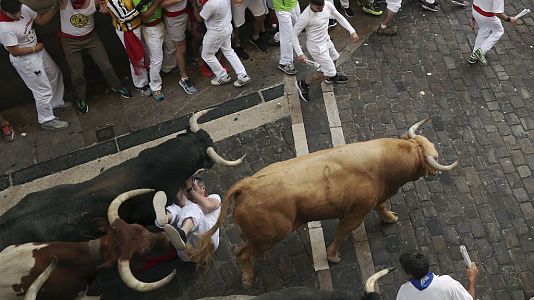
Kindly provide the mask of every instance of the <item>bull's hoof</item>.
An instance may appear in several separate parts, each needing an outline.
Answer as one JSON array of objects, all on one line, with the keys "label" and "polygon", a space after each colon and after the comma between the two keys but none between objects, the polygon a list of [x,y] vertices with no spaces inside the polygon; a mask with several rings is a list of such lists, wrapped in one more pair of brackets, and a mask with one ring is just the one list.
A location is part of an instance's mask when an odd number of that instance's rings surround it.
[{"label": "bull's hoof", "polygon": [[398,217],[397,213],[390,211],[386,211],[384,216],[381,216],[380,218],[384,223],[391,224],[395,223],[398,221]]},{"label": "bull's hoof", "polygon": [[330,263],[339,263],[341,261],[341,257],[339,252],[338,252],[334,255],[327,255],[327,258]]}]

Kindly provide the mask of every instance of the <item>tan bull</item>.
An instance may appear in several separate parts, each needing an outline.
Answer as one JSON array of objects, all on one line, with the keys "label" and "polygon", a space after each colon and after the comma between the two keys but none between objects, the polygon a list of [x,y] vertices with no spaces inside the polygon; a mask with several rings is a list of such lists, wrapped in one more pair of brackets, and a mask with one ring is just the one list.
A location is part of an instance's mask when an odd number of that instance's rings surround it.
[{"label": "tan bull", "polygon": [[335,263],[341,260],[338,250],[348,233],[360,226],[368,213],[375,210],[382,221],[392,224],[398,220],[397,216],[386,207],[386,201],[397,192],[400,187],[425,175],[435,174],[439,171],[449,171],[458,165],[458,161],[445,167],[437,163],[438,154],[433,144],[424,137],[415,134],[416,129],[429,119],[425,119],[412,126],[402,139],[385,138],[351,144],[313,153],[270,165],[251,176],[238,181],[230,188],[222,205],[222,211],[216,224],[200,238],[196,249],[190,249],[190,258],[201,266],[209,265],[212,261],[213,249],[210,240],[211,235],[221,226],[227,211],[230,201],[234,201],[233,220],[240,228],[243,242],[235,251],[236,257],[243,269],[242,283],[246,287],[250,287],[253,282],[254,273],[251,261],[252,256],[262,256],[264,252],[278,243],[300,226],[311,221],[339,218],[335,239],[327,249],[328,261]]}]

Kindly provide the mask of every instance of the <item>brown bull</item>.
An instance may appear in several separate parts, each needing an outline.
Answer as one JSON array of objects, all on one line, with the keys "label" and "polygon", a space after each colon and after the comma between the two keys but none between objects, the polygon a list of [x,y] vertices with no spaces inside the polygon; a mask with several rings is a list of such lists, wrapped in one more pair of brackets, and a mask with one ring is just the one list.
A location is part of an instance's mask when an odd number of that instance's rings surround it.
[{"label": "brown bull", "polygon": [[424,137],[414,134],[418,127],[429,119],[425,119],[412,126],[409,131],[402,139],[385,138],[346,145],[313,153],[270,165],[251,176],[238,181],[230,188],[222,205],[222,210],[216,225],[203,235],[195,249],[190,249],[190,258],[201,266],[212,262],[213,248],[210,241],[211,235],[221,226],[230,202],[234,201],[233,220],[240,228],[243,242],[235,251],[236,257],[243,269],[243,286],[248,287],[252,286],[254,273],[251,261],[252,256],[260,256],[282,240],[298,227],[311,221],[339,218],[335,239],[327,249],[328,261],[335,263],[342,260],[338,251],[342,242],[350,232],[360,226],[368,213],[375,210],[382,221],[392,224],[398,220],[397,216],[386,207],[386,201],[398,191],[404,184],[429,174],[435,174],[439,171],[449,171],[458,165],[458,161],[448,166],[443,166],[437,163],[438,154],[433,144]]}]

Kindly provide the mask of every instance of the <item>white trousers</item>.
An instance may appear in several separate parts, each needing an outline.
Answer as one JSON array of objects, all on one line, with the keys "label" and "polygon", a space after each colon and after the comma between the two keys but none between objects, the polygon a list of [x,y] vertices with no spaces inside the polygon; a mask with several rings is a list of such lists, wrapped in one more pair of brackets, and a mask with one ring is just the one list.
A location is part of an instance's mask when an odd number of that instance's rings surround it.
[{"label": "white trousers", "polygon": [[284,65],[289,63],[293,63],[293,46],[291,40],[291,36],[293,28],[297,21],[300,14],[300,7],[297,2],[297,5],[290,11],[280,11],[275,13],[277,17],[279,25],[280,49],[280,58],[279,63]]},{"label": "white trousers", "polygon": [[324,45],[307,45],[308,51],[312,57],[314,61],[320,64],[323,75],[330,77],[335,76],[337,73],[334,61],[339,60],[339,54],[335,48],[331,40],[327,40],[329,41]]},{"label": "white trousers", "polygon": [[208,29],[207,33],[204,35],[202,43],[202,51],[201,55],[203,60],[206,62],[213,72],[218,78],[226,78],[227,73],[218,60],[215,55],[220,50],[231,65],[238,77],[239,78],[247,74],[245,68],[240,60],[231,46],[231,40],[232,26],[229,26],[225,29],[220,31]]},{"label": "white trousers", "polygon": [[54,62],[45,49],[39,52],[17,57],[10,55],[10,61],[27,86],[32,92],[36,105],[38,120],[41,124],[54,119],[53,109],[64,104],[63,95],[64,97],[64,85],[61,72],[56,63]]},{"label": "white trousers", "polygon": [[164,72],[169,72],[176,67],[177,67],[176,48],[176,44],[170,37],[167,31],[164,38],[163,51],[163,61],[161,69]]},{"label": "white trousers", "polygon": [[479,28],[477,34],[473,51],[473,53],[476,49],[481,48],[484,54],[492,48],[499,40],[504,33],[504,29],[501,22],[499,18],[495,16],[491,17],[486,17],[481,15],[473,9],[472,14]]},{"label": "white trousers", "polygon": [[[130,62],[130,67],[132,79],[133,83],[136,88],[142,88],[147,85],[149,84],[148,76],[147,71],[144,66],[140,66],[139,70],[140,74],[136,76],[134,68]],[[117,35],[119,38],[124,47],[127,47],[125,46],[124,37],[124,32],[116,30],[115,30]],[[137,28],[133,30],[133,31],[136,36],[140,39],[142,39],[141,31],[140,27]]]},{"label": "white trousers", "polygon": [[395,13],[396,13],[400,10],[402,2],[402,0],[386,0],[387,8],[389,10]]},{"label": "white trousers", "polygon": [[162,80],[160,75],[160,71],[162,67],[163,57],[163,48],[162,48],[165,35],[165,26],[163,22],[161,22],[155,26],[142,26],[142,32],[146,47],[148,51],[149,56],[150,60],[150,70],[149,68],[150,83],[149,83],[151,91],[160,91],[162,88]]}]

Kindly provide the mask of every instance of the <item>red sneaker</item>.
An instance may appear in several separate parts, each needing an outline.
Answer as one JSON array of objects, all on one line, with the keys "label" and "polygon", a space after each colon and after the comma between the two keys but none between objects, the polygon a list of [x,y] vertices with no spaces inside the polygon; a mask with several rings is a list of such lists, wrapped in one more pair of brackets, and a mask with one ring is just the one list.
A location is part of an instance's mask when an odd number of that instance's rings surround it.
[{"label": "red sneaker", "polygon": [[4,140],[5,140],[8,142],[10,142],[14,140],[15,138],[15,133],[8,122],[5,122],[2,126],[2,131],[4,136]]}]

